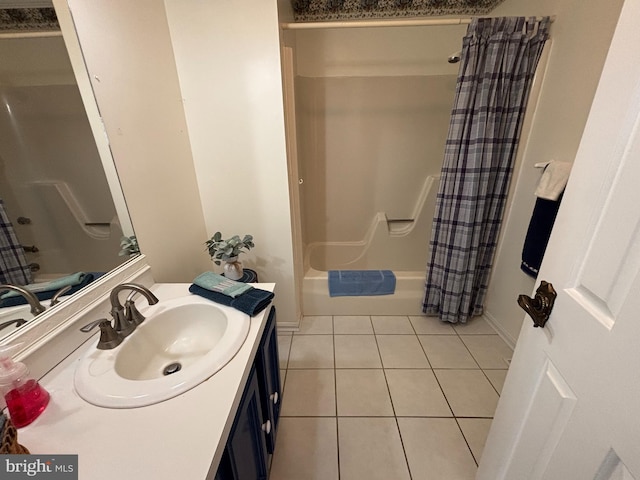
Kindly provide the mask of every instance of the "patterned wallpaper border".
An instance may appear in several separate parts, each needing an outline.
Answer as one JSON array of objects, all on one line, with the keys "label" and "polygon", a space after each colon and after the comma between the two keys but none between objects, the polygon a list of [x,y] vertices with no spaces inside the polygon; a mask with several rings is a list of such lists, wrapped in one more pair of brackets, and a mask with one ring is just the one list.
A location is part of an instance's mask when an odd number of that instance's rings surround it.
[{"label": "patterned wallpaper border", "polygon": [[351,19],[396,18],[423,16],[462,15],[485,15],[505,0],[291,0],[296,22],[325,21]]},{"label": "patterned wallpaper border", "polygon": [[31,32],[58,31],[60,28],[54,8],[12,8],[10,9],[0,9],[0,32],[4,33],[23,32]]}]

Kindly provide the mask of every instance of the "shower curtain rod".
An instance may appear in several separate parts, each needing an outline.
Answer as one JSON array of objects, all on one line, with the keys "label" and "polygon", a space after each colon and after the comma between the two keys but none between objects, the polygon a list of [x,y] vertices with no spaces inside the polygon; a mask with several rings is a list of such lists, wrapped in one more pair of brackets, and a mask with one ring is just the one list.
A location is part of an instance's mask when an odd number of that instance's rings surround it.
[{"label": "shower curtain rod", "polygon": [[[280,24],[282,29],[291,30],[324,29],[353,28],[392,27],[417,26],[433,26],[462,25],[471,23],[472,17],[465,18],[439,18],[417,19],[383,20],[343,21],[313,22],[284,22]],[[551,16],[551,22],[555,21],[555,16]],[[536,20],[540,20],[544,17],[536,17]]]},{"label": "shower curtain rod", "polygon": [[35,38],[59,37],[62,36],[61,31],[47,31],[45,32],[4,32],[0,33],[0,39],[12,39]]}]

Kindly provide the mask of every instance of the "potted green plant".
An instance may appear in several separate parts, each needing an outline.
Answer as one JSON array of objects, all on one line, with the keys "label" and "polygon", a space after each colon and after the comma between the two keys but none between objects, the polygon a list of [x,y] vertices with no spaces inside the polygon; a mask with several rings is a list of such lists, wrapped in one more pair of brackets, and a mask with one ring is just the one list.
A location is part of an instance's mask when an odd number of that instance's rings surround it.
[{"label": "potted green plant", "polygon": [[124,256],[133,257],[140,254],[140,250],[136,236],[122,236],[120,243],[120,249],[119,256]]},{"label": "potted green plant", "polygon": [[223,268],[225,276],[233,280],[239,280],[243,275],[242,263],[238,261],[238,256],[245,251],[248,251],[255,246],[253,242],[253,235],[245,235],[242,239],[237,234],[227,239],[223,239],[221,232],[217,231],[210,239],[205,242],[208,253],[216,265],[219,265],[225,261]]}]

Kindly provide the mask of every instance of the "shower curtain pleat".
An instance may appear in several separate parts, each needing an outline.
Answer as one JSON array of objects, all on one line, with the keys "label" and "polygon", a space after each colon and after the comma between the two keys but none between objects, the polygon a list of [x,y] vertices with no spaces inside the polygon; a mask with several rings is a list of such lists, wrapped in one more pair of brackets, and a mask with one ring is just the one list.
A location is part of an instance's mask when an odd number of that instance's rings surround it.
[{"label": "shower curtain pleat", "polygon": [[28,266],[23,249],[16,235],[12,224],[9,219],[4,206],[4,201],[0,199],[0,284],[26,285],[32,282],[32,274]]},{"label": "shower curtain pleat", "polygon": [[481,314],[515,157],[527,101],[536,67],[548,36],[549,17],[538,20],[521,17],[473,18],[464,38],[461,60],[442,169],[430,244],[430,254],[422,312],[452,323],[466,322],[469,317]]}]

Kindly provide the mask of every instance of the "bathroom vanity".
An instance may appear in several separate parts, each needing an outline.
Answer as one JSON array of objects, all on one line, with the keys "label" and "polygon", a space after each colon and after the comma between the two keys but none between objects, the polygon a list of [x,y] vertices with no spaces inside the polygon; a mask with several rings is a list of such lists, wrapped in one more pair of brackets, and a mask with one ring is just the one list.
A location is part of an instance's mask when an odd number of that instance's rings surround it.
[{"label": "bathroom vanity", "polygon": [[[74,387],[74,379],[79,363],[97,347],[98,335],[94,335],[68,356],[39,381],[52,394],[49,406],[33,424],[19,430],[19,441],[34,454],[78,454],[79,478],[83,480],[117,479],[122,480],[148,478],[173,480],[177,478],[194,479],[243,480],[267,478],[269,455],[274,451],[280,404],[280,380],[278,362],[275,309],[270,306],[251,319],[246,338],[233,358],[210,378],[181,394],[160,402],[136,408],[108,408],[96,406],[81,398]],[[149,287],[161,302],[190,296],[187,284],[156,284]],[[96,312],[90,309],[83,313],[80,323],[96,320]],[[274,284],[256,284],[257,288],[273,291]]]}]

